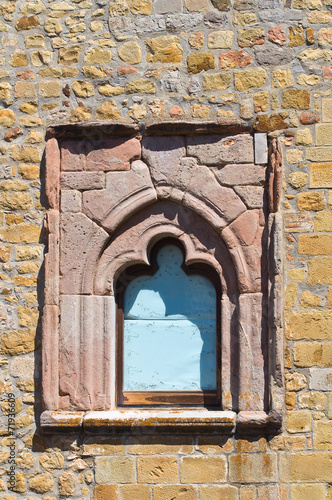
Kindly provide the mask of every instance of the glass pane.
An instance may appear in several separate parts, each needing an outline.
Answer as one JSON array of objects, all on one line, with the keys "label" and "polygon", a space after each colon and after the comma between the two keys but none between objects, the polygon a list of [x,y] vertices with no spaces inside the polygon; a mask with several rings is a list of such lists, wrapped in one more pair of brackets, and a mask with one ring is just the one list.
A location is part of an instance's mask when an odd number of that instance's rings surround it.
[{"label": "glass pane", "polygon": [[123,391],[143,391],[212,390],[216,389],[216,292],[214,286],[207,278],[197,275],[187,275],[180,267],[183,261],[182,251],[176,246],[169,244],[161,248],[157,256],[158,270],[153,276],[138,277],[129,284],[124,295]]}]

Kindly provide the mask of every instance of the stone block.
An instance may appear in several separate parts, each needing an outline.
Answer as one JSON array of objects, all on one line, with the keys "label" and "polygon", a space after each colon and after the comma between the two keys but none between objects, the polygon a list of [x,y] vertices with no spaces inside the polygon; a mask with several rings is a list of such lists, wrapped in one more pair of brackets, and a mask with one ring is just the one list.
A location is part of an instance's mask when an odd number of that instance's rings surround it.
[{"label": "stone block", "polygon": [[332,99],[330,98],[323,98],[322,101],[322,120],[325,122],[332,122]]},{"label": "stone block", "polygon": [[211,486],[200,486],[200,500],[238,500],[238,490],[236,487],[227,485],[215,485]]},{"label": "stone block", "polygon": [[243,91],[248,90],[251,88],[260,88],[264,86],[266,82],[267,78],[267,74],[265,69],[259,68],[254,68],[256,69],[251,69],[234,71],[234,81],[235,89],[239,91]]},{"label": "stone block", "polygon": [[307,148],[306,151],[306,159],[314,162],[328,162],[331,160],[332,156],[332,147],[317,147]]},{"label": "stone block", "polygon": [[46,158],[45,187],[46,195],[48,202],[49,208],[54,209],[52,208],[59,209],[59,192],[60,184],[59,180],[60,170],[60,153],[58,143],[54,137],[48,140],[46,147]]},{"label": "stone block", "polygon": [[161,486],[155,486],[153,489],[153,496],[154,500],[197,500],[198,496],[197,495],[197,490],[193,486],[185,485],[163,485]]},{"label": "stone block", "polygon": [[282,93],[282,108],[295,109],[309,109],[310,105],[310,92],[307,90],[290,89],[292,90],[284,90]]},{"label": "stone block", "polygon": [[327,255],[331,254],[332,246],[332,235],[326,234],[312,234],[310,235],[305,234],[299,235],[298,242],[298,250],[300,254],[313,255]]},{"label": "stone block", "polygon": [[251,209],[263,208],[264,194],[264,187],[260,186],[234,186],[234,190],[240,197],[248,208]]},{"label": "stone block", "polygon": [[221,136],[198,136],[188,137],[187,154],[197,158],[199,163],[203,165],[214,165],[232,163],[253,163],[254,161],[253,139],[250,135],[244,134],[239,135],[219,137]]},{"label": "stone block", "polygon": [[310,392],[301,392],[298,396],[298,407],[302,409],[303,408],[307,408],[312,410],[321,411],[325,411],[326,407],[326,395],[322,393],[318,392],[312,392],[314,391]]},{"label": "stone block", "polygon": [[214,31],[210,33],[209,33],[207,42],[209,50],[210,49],[221,49],[232,48],[233,42],[234,33],[231,31],[223,31],[219,30],[221,31]]},{"label": "stone block", "polygon": [[310,389],[321,391],[332,391],[332,368],[310,368],[310,372],[309,385]]},{"label": "stone block", "polygon": [[60,185],[63,190],[69,189],[70,191],[71,189],[80,191],[97,189],[101,189],[105,187],[105,174],[102,172],[62,172],[60,178]]},{"label": "stone block", "polygon": [[286,424],[286,430],[290,433],[311,432],[311,415],[310,411],[304,410],[300,410],[298,411],[290,411],[287,413]]},{"label": "stone block", "polygon": [[152,494],[151,490],[151,486],[143,485],[139,485],[134,484],[130,485],[120,485],[121,500],[151,500],[151,496]]},{"label": "stone block", "polygon": [[282,66],[290,63],[294,59],[295,55],[294,50],[288,47],[256,46],[255,49],[255,57],[258,64],[260,65],[277,67],[278,66]]},{"label": "stone block", "polygon": [[112,485],[100,484],[102,485],[98,485],[94,486],[93,495],[93,500],[118,500],[118,486],[116,485]]},{"label": "stone block", "polygon": [[58,360],[59,338],[58,324],[59,322],[59,309],[57,305],[45,305],[43,309],[42,324],[42,341],[43,345],[42,358],[42,365],[43,369],[42,374],[42,384],[43,392],[42,396],[43,402],[43,406],[45,410],[53,410],[58,409],[58,404],[59,394],[58,390],[59,370]]},{"label": "stone block", "polygon": [[236,455],[232,455],[229,459],[229,473],[230,481],[234,482],[249,483],[257,483],[276,482],[278,477],[277,466],[277,459],[276,455],[263,453],[255,454],[248,454],[240,453]]},{"label": "stone block", "polygon": [[60,204],[61,212],[77,213],[81,211],[82,207],[82,203],[81,194],[79,191],[75,190],[71,190],[67,189],[68,190],[63,190],[61,193],[61,197]]},{"label": "stone block", "polygon": [[153,181],[157,185],[168,184],[172,184],[171,180],[172,180],[178,171],[180,160],[186,155],[185,142],[184,137],[180,136],[174,136],[152,137],[147,136],[143,141],[142,152],[142,157],[149,167]]},{"label": "stone block", "polygon": [[321,285],[322,284],[328,284],[332,285],[332,257],[328,256],[322,257],[316,257],[308,260],[308,274],[307,283],[310,285],[317,284]]},{"label": "stone block", "polygon": [[60,232],[61,236],[60,265],[61,282],[60,287],[62,293],[69,294],[92,293],[95,267],[101,251],[109,236],[104,230],[81,213],[66,213],[61,216],[61,227]]},{"label": "stone block", "polygon": [[332,354],[332,345],[328,342],[297,342],[294,346],[294,362],[295,366],[305,367],[316,366],[323,367],[327,367],[331,364]]},{"label": "stone block", "polygon": [[63,141],[61,147],[61,169],[64,171],[79,171],[83,170],[94,171],[108,171],[129,170],[131,161],[140,158],[141,151],[140,142],[137,138],[113,138],[97,139],[93,140],[86,138],[85,140],[69,141]]},{"label": "stone block", "polygon": [[193,441],[191,437],[183,436],[140,436],[139,438],[135,437],[130,437],[128,443],[128,453],[134,455],[151,455],[180,454],[189,454],[193,452]]},{"label": "stone block", "polygon": [[83,193],[83,211],[87,216],[103,225],[108,231],[112,231],[127,217],[140,209],[156,200],[157,196],[151,180],[148,168],[142,161],[139,160],[132,163],[131,171],[123,172],[113,172],[106,175],[106,189],[100,190],[87,191]]},{"label": "stone block", "polygon": [[108,483],[115,483],[122,484],[135,483],[135,461],[134,457],[124,457],[121,456],[117,457],[97,457],[95,460],[95,479],[97,484]]},{"label": "stone block", "polygon": [[328,210],[326,211],[318,212],[315,216],[314,223],[314,227],[315,231],[322,232],[328,232],[328,231],[332,232],[332,211]]},{"label": "stone block", "polygon": [[291,500],[307,500],[311,499],[320,500],[325,500],[326,496],[326,489],[324,484],[306,484],[300,485],[292,484],[291,487]]},{"label": "stone block", "polygon": [[180,468],[180,477],[182,483],[191,483],[195,484],[200,483],[221,483],[226,482],[227,467],[226,458],[223,456],[205,456],[191,457],[187,456],[187,457],[182,458]]},{"label": "stone block", "polygon": [[[104,353],[110,353],[111,337],[110,332],[114,331],[115,314],[114,297],[67,295],[62,295],[60,310],[61,315],[60,330],[60,355],[59,360],[60,380],[60,393],[67,395],[68,407],[63,409],[94,410],[103,410],[109,407],[110,379],[109,358],[110,354],[104,355]],[[76,349],[79,344],[81,349]],[[101,480],[96,482],[105,482]]]},{"label": "stone block", "polygon": [[310,165],[310,188],[332,188],[332,163],[327,162],[325,163],[318,163]]},{"label": "stone block", "polygon": [[256,165],[260,165],[267,164],[268,160],[267,136],[265,133],[256,133],[254,136],[255,158],[255,163]]},{"label": "stone block", "polygon": [[323,210],[326,206],[325,195],[323,191],[312,191],[308,192],[303,192],[298,195],[297,200],[297,206],[299,210],[308,211],[312,211],[310,210],[316,211]]},{"label": "stone block", "polygon": [[316,145],[319,146],[328,146],[332,144],[332,123],[320,123],[315,125],[316,131]]},{"label": "stone block", "polygon": [[146,457],[137,457],[137,482],[140,483],[156,484],[161,483],[178,483],[178,467],[177,458],[173,456],[146,456]]},{"label": "stone block", "polygon": [[300,452],[298,453],[292,453],[282,454],[280,457],[280,476],[281,482],[292,483],[298,483],[307,482],[311,483],[328,482],[332,481],[332,469],[331,465],[332,461],[332,453],[324,452]]},{"label": "stone block", "polygon": [[325,311],[317,309],[318,310],[308,310],[290,311],[286,313],[286,337],[293,340],[327,340],[332,339],[332,311]]},{"label": "stone block", "polygon": [[320,421],[314,422],[313,435],[314,442],[313,442],[315,450],[331,450],[332,442],[332,421],[326,421],[322,420]]},{"label": "stone block", "polygon": [[216,167],[211,167],[211,169],[221,185],[230,186],[252,185],[261,186],[265,184],[266,174],[266,169],[264,166],[251,164],[230,164],[220,169]]}]

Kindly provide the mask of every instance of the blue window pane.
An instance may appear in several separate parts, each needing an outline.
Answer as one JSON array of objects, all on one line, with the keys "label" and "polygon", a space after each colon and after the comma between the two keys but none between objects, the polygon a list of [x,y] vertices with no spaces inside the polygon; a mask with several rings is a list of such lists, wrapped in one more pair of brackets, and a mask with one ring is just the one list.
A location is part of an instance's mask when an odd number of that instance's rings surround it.
[{"label": "blue window pane", "polygon": [[124,298],[123,391],[137,391],[216,390],[216,291],[213,285],[207,278],[197,275],[187,275],[180,267],[183,261],[182,251],[176,246],[170,244],[162,247],[157,255],[158,271],[152,276],[141,276],[132,281],[125,290]]}]

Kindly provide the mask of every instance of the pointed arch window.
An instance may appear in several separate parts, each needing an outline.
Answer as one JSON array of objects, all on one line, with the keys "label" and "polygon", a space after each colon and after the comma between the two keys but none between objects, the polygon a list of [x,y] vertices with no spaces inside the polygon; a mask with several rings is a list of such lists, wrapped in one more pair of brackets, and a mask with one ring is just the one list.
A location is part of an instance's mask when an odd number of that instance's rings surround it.
[{"label": "pointed arch window", "polygon": [[150,254],[151,266],[133,266],[120,276],[118,283],[118,333],[117,337],[119,366],[118,371],[118,406],[128,406],[162,405],[215,406],[220,404],[220,294],[217,277],[209,265],[196,263],[186,267],[183,247],[178,240],[166,238],[154,245]]}]

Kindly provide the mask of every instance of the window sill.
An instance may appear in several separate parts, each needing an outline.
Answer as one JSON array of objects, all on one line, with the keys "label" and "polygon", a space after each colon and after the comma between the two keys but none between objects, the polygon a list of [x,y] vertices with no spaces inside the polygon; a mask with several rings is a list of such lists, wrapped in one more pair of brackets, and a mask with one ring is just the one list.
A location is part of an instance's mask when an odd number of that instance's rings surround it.
[{"label": "window sill", "polygon": [[124,410],[98,411],[78,412],[56,411],[46,411],[41,414],[41,429],[46,433],[61,432],[72,432],[83,431],[89,434],[117,431],[129,430],[133,432],[137,431],[141,433],[143,428],[161,431],[188,432],[195,430],[201,432],[206,430],[211,431],[215,430],[222,433],[247,432],[251,429],[273,432],[278,432],[282,424],[282,418],[280,414],[275,412],[244,412],[236,413],[232,411],[210,411],[205,409],[189,410],[178,409],[168,410],[157,410],[128,409]]}]

